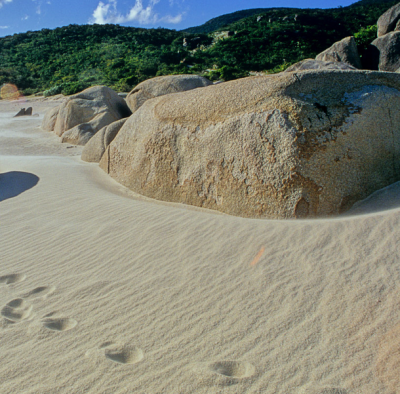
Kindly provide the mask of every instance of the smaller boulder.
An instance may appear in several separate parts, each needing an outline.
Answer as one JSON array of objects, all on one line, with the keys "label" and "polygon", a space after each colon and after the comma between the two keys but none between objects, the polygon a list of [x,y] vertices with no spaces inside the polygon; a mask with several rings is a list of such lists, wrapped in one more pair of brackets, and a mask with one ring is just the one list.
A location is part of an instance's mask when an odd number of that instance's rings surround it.
[{"label": "smaller boulder", "polygon": [[23,108],[13,117],[28,116],[32,116],[33,109],[31,108],[33,107],[28,107],[27,109]]},{"label": "smaller boulder", "polygon": [[316,56],[316,60],[325,61],[333,61],[346,63],[358,69],[361,69],[361,62],[356,43],[354,37],[350,36],[352,37],[347,37],[333,44],[332,46]]},{"label": "smaller boulder", "polygon": [[132,112],[133,113],[143,105],[146,100],[160,96],[173,93],[177,93],[207,86],[212,85],[212,82],[203,77],[195,75],[170,75],[168,76],[162,76],[153,78],[140,83],[130,92],[126,98],[127,104]]},{"label": "smaller boulder", "polygon": [[25,114],[25,108],[21,108],[20,111],[13,117],[18,117],[26,115]]},{"label": "smaller boulder", "polygon": [[44,117],[42,122],[42,126],[41,126],[44,131],[53,131],[55,127],[55,122],[56,124],[58,114],[60,110],[60,106],[56,107],[51,109],[52,110],[47,111]]},{"label": "smaller boulder", "polygon": [[90,122],[80,124],[64,132],[61,138],[61,143],[68,143],[78,145],[85,145],[90,139],[93,136],[97,133],[97,131],[115,121],[115,119],[110,113],[107,112],[96,115]]},{"label": "smaller boulder", "polygon": [[88,140],[98,131],[105,126],[122,118],[129,116],[131,112],[126,104],[125,100],[110,88],[103,86],[96,86],[87,89],[75,95],[71,96],[62,104],[57,108],[50,111],[46,115],[42,123],[43,130],[53,131],[62,138],[62,142],[67,142],[72,144],[85,145]]},{"label": "smaller boulder", "polygon": [[85,146],[82,152],[81,159],[87,162],[100,162],[103,155],[108,146],[113,140],[116,136],[128,118],[125,118],[114,122],[107,126],[102,128],[99,132],[96,133]]},{"label": "smaller boulder", "polygon": [[284,71],[289,72],[307,70],[356,70],[356,68],[346,63],[339,62],[335,61],[323,61],[312,59],[306,59],[294,64]]},{"label": "smaller boulder", "polygon": [[75,145],[81,145],[83,146],[95,135],[95,131],[90,123],[82,123],[66,131],[61,137],[61,143],[67,143]]},{"label": "smaller boulder", "polygon": [[400,20],[400,3],[397,4],[389,9],[379,18],[377,22],[378,30],[378,37],[384,36],[384,35],[397,29],[397,25]]},{"label": "smaller boulder", "polygon": [[374,40],[368,48],[364,57],[366,58],[365,68],[372,70],[395,72],[400,68],[400,31],[388,33]]}]

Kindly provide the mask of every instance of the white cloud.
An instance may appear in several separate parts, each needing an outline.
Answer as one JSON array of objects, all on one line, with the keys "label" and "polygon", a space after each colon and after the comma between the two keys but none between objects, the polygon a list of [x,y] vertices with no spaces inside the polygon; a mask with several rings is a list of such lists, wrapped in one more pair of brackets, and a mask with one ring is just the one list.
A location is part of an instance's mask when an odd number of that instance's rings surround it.
[{"label": "white cloud", "polygon": [[160,19],[160,21],[164,21],[164,22],[173,24],[177,24],[181,22],[183,18],[183,14],[182,13],[175,16],[172,16],[168,15]]},{"label": "white cloud", "polygon": [[7,29],[10,27],[8,26],[0,26],[0,29]]},{"label": "white cloud", "polygon": [[154,6],[160,2],[160,0],[150,0],[146,7],[143,6],[142,0],[136,0],[135,4],[126,15],[123,15],[117,11],[117,0],[108,0],[107,4],[100,1],[97,7],[94,11],[91,18],[90,23],[103,24],[109,23],[120,24],[135,21],[141,24],[153,24],[159,22],[163,22],[175,24],[181,22],[183,14],[179,14],[175,16],[168,15],[161,17],[154,11]]},{"label": "white cloud", "polygon": [[4,7],[2,6],[8,3],[10,3],[13,1],[11,0],[0,0],[0,8]]},{"label": "white cloud", "polygon": [[30,18],[28,17],[30,16],[26,15],[25,16],[20,19],[22,20],[26,20]]},{"label": "white cloud", "polygon": [[[32,0],[36,5],[36,14],[41,15],[42,13],[42,8],[43,0]],[[51,2],[49,1],[47,1],[46,4],[51,4]]]}]

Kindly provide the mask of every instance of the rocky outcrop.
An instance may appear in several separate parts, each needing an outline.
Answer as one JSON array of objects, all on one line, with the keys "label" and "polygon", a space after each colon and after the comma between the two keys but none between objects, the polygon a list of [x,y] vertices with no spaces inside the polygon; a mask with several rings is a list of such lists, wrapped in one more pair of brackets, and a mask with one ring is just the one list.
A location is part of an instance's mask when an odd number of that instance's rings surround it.
[{"label": "rocky outcrop", "polygon": [[130,92],[126,99],[126,101],[132,113],[142,106],[146,100],[168,94],[181,92],[212,85],[212,82],[205,78],[195,75],[172,75],[168,76],[163,76],[150,79],[140,83]]},{"label": "rocky outcrop", "polygon": [[124,124],[128,118],[125,118],[118,121],[114,122],[107,126],[103,128],[95,134],[85,146],[82,152],[81,159],[88,162],[99,162],[108,146],[113,140],[121,128]]},{"label": "rocky outcrop", "polygon": [[384,36],[384,35],[388,33],[396,30],[398,22],[400,21],[400,3],[396,5],[387,10],[378,20],[377,24],[378,28],[378,37]]},{"label": "rocky outcrop", "polygon": [[400,67],[400,32],[391,32],[374,40],[369,47],[366,54],[366,67],[369,69],[374,70],[396,72]]},{"label": "rocky outcrop", "polygon": [[352,37],[347,37],[338,42],[334,43],[332,46],[316,56],[316,60],[332,62],[339,62],[346,63],[358,69],[361,69],[361,62],[356,43],[354,37],[350,36]]},{"label": "rocky outcrop", "polygon": [[400,180],[400,75],[393,73],[330,70],[297,72],[246,78],[210,87],[156,98],[147,102],[129,118],[102,157],[99,165],[120,183],[141,194],[160,200],[178,202],[217,210],[233,215],[258,218],[285,218],[327,216],[344,212],[355,202],[366,197],[374,191]]},{"label": "rocky outcrop", "polygon": [[294,64],[284,71],[287,72],[299,71],[308,70],[329,70],[333,69],[340,70],[356,70],[356,68],[346,63],[339,62],[335,61],[323,61],[312,59],[306,59]]},{"label": "rocky outcrop", "polygon": [[42,124],[43,130],[53,131],[62,138],[62,142],[67,142],[73,144],[84,145],[97,131],[111,123],[130,115],[131,113],[124,99],[111,89],[104,86],[95,86],[68,98],[60,107],[52,109],[45,117]]},{"label": "rocky outcrop", "polygon": [[28,116],[32,116],[33,109],[31,108],[33,107],[28,107],[27,109],[23,108],[13,117]]}]

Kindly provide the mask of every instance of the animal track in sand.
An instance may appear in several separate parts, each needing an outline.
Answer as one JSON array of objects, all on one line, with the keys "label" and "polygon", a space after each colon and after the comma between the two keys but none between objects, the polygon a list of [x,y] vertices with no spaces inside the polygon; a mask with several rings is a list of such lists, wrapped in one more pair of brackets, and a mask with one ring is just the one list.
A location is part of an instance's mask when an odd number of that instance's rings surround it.
[{"label": "animal track in sand", "polygon": [[26,279],[26,275],[24,274],[12,274],[8,275],[0,276],[0,284],[3,284],[8,285],[17,283],[21,282]]},{"label": "animal track in sand", "polygon": [[245,378],[252,376],[255,372],[255,367],[251,364],[247,362],[229,361],[223,361],[219,362],[215,362],[208,367],[211,372],[227,377],[232,378],[236,378],[240,379]]},{"label": "animal track in sand", "polygon": [[77,325],[77,321],[75,319],[69,318],[55,318],[53,319],[46,319],[41,322],[43,322],[43,326],[50,330],[55,331],[67,331],[72,329]]},{"label": "animal track in sand", "polygon": [[144,357],[143,351],[141,349],[134,346],[117,346],[113,345],[112,347],[105,350],[105,357],[114,362],[122,364],[134,364],[140,362]]},{"label": "animal track in sand", "polygon": [[28,304],[24,299],[19,298],[11,301],[5,305],[1,311],[1,315],[8,320],[12,322],[16,323],[20,322],[29,318],[32,312],[32,305]]},{"label": "animal track in sand", "polygon": [[51,294],[56,290],[56,286],[41,286],[36,288],[22,296],[22,298],[27,299],[34,299],[42,297],[44,298]]}]

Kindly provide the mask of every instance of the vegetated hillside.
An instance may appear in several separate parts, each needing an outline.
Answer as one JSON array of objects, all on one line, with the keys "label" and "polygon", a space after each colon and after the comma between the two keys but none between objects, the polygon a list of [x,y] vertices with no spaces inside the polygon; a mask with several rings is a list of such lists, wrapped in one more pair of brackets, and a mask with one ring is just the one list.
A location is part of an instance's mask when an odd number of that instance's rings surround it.
[{"label": "vegetated hillside", "polygon": [[194,34],[165,29],[143,29],[110,25],[72,25],[52,30],[46,29],[0,38],[0,83],[14,83],[27,94],[50,89],[52,94],[60,93],[71,94],[93,85],[103,84],[120,91],[128,91],[139,82],[158,75],[193,73],[205,75],[212,79],[233,79],[249,75],[249,71],[263,71],[276,72],[301,59],[312,57],[340,39],[356,33],[360,48],[376,36],[375,24],[379,16],[398,1],[378,1],[364,0],[357,5],[327,10],[315,9],[268,9],[260,14],[253,15],[226,26],[223,30],[230,30],[230,34],[219,31],[208,34]]},{"label": "vegetated hillside", "polygon": [[203,24],[199,26],[188,28],[181,31],[195,34],[202,33],[206,33],[204,34],[210,33],[223,27],[247,17],[264,12],[268,11],[268,8],[259,8],[255,9],[251,9],[238,11],[220,16],[212,19]]},{"label": "vegetated hillside", "polygon": [[376,36],[376,29],[367,27],[375,25],[378,17],[398,1],[381,1],[365,5],[363,1],[357,5],[332,9],[270,9],[265,12],[245,18],[224,27],[223,30],[230,31],[235,34],[225,39],[217,41],[215,45],[204,51],[198,50],[185,60],[190,64],[197,65],[201,64],[216,65],[210,75],[226,79],[231,79],[243,76],[250,71],[259,71],[266,70],[279,71],[300,60],[313,57],[340,39],[357,33],[361,50],[364,44],[373,40]]},{"label": "vegetated hillside", "polygon": [[105,84],[120,90],[126,90],[141,81],[155,75],[167,65],[172,65],[164,72],[185,72],[185,67],[179,64],[182,56],[179,51],[182,45],[182,33],[166,29],[144,29],[124,27],[116,25],[72,25],[52,30],[46,29],[35,32],[29,32],[6,37],[0,39],[0,84],[7,82],[15,83],[20,89],[30,92],[45,89],[56,85],[61,87],[66,95],[95,84]]},{"label": "vegetated hillside", "polygon": [[[201,33],[210,33],[225,27],[236,22],[240,20],[251,16],[269,12],[282,11],[290,12],[298,10],[297,8],[282,8],[262,8],[243,10],[219,16],[212,19],[203,24],[198,26],[192,27],[182,30],[184,32],[196,34]],[[387,0],[361,0],[345,8],[356,7],[366,5],[384,5],[391,1]]]}]

